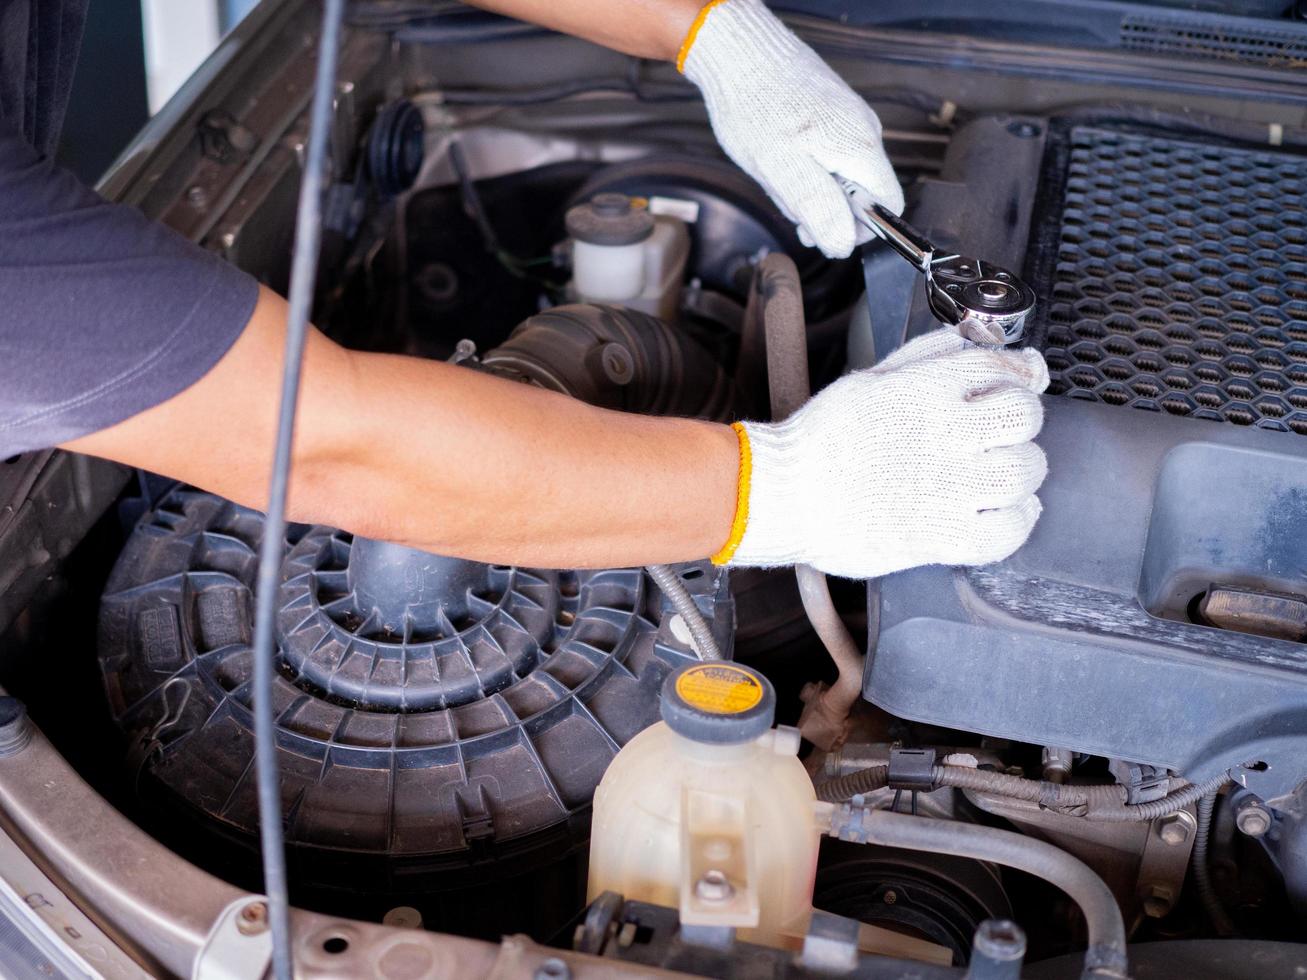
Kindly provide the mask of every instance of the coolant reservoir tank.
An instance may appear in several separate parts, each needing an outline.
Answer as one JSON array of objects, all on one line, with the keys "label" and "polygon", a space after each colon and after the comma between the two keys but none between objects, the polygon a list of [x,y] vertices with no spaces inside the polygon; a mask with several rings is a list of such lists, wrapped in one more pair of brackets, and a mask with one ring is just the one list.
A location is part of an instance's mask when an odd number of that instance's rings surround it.
[{"label": "coolant reservoir tank", "polygon": [[620,751],[605,773],[594,799],[589,886],[590,900],[610,889],[629,899],[678,908],[683,926],[731,926],[741,939],[781,947],[798,947],[809,923],[820,834],[815,817],[815,794],[809,777],[796,756],[800,738],[793,728],[772,729],[776,696],[768,680],[748,667],[721,662],[691,664],[670,675],[663,686],[660,721],[637,736]]}]

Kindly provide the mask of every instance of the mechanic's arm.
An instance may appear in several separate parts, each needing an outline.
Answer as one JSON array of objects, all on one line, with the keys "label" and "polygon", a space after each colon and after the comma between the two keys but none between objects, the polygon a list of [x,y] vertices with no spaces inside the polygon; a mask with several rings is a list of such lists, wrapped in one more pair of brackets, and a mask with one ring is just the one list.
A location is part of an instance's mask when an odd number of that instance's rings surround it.
[{"label": "mechanic's arm", "polygon": [[[599,409],[561,395],[449,364],[398,356],[347,351],[312,329],[306,347],[289,501],[291,519],[341,526],[357,534],[399,541],[447,555],[550,567],[596,567],[691,559],[715,553],[728,535],[735,506],[738,459],[737,436],[726,426],[692,420],[652,418]],[[72,441],[64,447],[159,472],[260,509],[265,507],[281,380],[287,308],[284,299],[264,288],[251,321],[230,351],[202,380],[169,401],[103,431]]]},{"label": "mechanic's arm", "polygon": [[672,61],[701,90],[715,134],[729,157],[759,182],[789,219],[797,224],[800,240],[834,258],[849,255],[862,234],[833,175],[839,175],[865,187],[878,202],[898,213],[903,209],[903,194],[882,145],[882,127],[876,114],[813,50],[786,28],[761,0],[470,0],[473,4],[583,38],[632,55]]},{"label": "mechanic's arm", "polygon": [[[832,385],[783,423],[726,425],[611,412],[542,390],[439,362],[347,351],[312,330],[307,345],[290,492],[290,516],[463,558],[554,567],[606,567],[714,557],[734,564],[779,565],[803,561],[834,573],[861,577],[928,562],[975,563],[1002,559],[1024,540],[1040,510],[1034,492],[1044,476],[1044,457],[1030,441],[1043,418],[1036,393],[1048,380],[1038,353],[978,349],[950,331],[938,331],[904,348],[879,369],[854,373]],[[257,508],[265,503],[280,386],[287,305],[264,289],[252,318],[236,345],[201,380],[166,402],[64,447],[160,472]]]}]

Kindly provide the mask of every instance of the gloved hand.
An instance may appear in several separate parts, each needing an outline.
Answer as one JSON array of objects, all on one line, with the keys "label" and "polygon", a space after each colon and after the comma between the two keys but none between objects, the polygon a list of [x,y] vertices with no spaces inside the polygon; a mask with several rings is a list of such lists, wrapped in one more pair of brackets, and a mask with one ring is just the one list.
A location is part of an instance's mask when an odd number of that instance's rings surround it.
[{"label": "gloved hand", "polygon": [[859,237],[846,197],[832,175],[836,173],[866,188],[877,202],[899,214],[903,208],[903,194],[883,148],[881,123],[873,110],[808,47],[768,11],[761,0],[716,0],[704,7],[685,41],[676,65],[701,89],[716,136],[727,154],[765,189],[785,215],[799,226],[799,239],[830,257],[849,256]]},{"label": "gloved hand", "polygon": [[1033,349],[1010,351],[978,347],[950,330],[939,330],[905,346],[880,365],[841,378],[780,423],[736,423],[741,443],[741,487],[732,541],[713,560],[731,565],[766,566],[806,563],[828,573],[854,578],[872,577],[923,564],[984,564],[1006,558],[1026,540],[1042,508],[1034,493],[1047,474],[1044,453],[1031,441],[1042,426],[1042,408],[1037,395],[1048,386],[1048,372],[1041,355]]}]

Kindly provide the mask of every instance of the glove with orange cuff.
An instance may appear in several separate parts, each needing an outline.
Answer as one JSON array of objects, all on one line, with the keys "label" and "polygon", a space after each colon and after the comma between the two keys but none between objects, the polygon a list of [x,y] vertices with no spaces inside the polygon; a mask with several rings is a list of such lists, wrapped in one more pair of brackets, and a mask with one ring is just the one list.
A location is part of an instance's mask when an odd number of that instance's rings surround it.
[{"label": "glove with orange cuff", "polygon": [[1043,357],[1035,350],[999,350],[976,346],[950,330],[939,330],[914,341],[874,368],[849,374],[827,387],[787,419],[776,423],[735,423],[741,451],[737,512],[729,541],[713,559],[718,565],[771,566],[805,563],[832,574],[861,579],[924,564],[984,564],[1006,558],[1026,540],[1042,508],[1035,494],[1047,471],[1044,454],[1032,441],[1043,421],[1039,395],[1049,384]]},{"label": "glove with orange cuff", "polygon": [[676,66],[702,91],[714,132],[729,157],[762,185],[784,214],[798,226],[800,239],[831,257],[848,256],[861,235],[834,174],[867,188],[876,201],[897,213],[903,209],[903,195],[883,147],[881,124],[873,109],[758,0],[712,0],[700,12],[681,48]]}]

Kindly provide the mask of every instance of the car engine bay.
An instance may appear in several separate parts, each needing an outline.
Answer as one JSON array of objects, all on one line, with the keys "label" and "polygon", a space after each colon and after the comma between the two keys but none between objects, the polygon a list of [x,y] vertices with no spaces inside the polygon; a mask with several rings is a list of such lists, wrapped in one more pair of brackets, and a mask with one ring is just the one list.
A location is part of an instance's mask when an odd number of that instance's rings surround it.
[{"label": "car engine bay", "polygon": [[[1307,901],[1307,232],[1306,96],[1265,64],[1204,93],[1206,62],[1169,61],[1153,87],[1135,87],[1127,53],[1059,65],[1055,48],[989,39],[953,59],[916,52],[901,25],[845,24],[800,14],[793,21],[881,114],[912,224],[942,246],[1016,270],[1036,294],[1022,342],[1044,352],[1052,379],[1040,441],[1050,463],[1040,523],[1011,559],[978,568],[922,567],[864,583],[710,564],[583,570],[518,568],[440,557],[323,526],[290,526],[277,593],[277,746],[292,904],[312,914],[490,941],[521,933],[540,947],[703,976],[963,976],[1127,975],[1102,949],[1098,915],[1040,868],[1053,849],[1081,861],[1109,891],[1136,975],[1238,975],[1235,960],[1297,964]],[[939,325],[914,270],[883,245],[834,261],[807,247],[761,189],[719,153],[696,93],[672,71],[486,15],[392,3],[352,4],[341,65],[313,322],[344,346],[440,359],[627,412],[724,420],[780,418],[807,395]],[[0,681],[105,810],[163,850],[236,889],[260,892],[250,678],[261,514],[200,490],[89,458],[44,452],[0,463]],[[592,800],[618,753],[659,720],[666,679],[713,655],[762,674],[774,691],[775,753],[797,755],[832,829],[821,843],[803,933],[772,942],[712,913],[711,881],[685,867],[681,905],[602,889],[590,849]],[[253,26],[206,97],[156,125],[101,186],[284,291],[315,36],[313,3],[285,3]],[[23,744],[0,746],[0,801],[7,829],[37,849],[56,840],[47,805],[21,802]],[[312,967],[327,975],[412,975],[346,960],[374,942],[341,926],[320,926]],[[996,827],[1024,837],[1034,857],[977,859],[963,841]],[[931,825],[925,844],[864,816],[872,810]],[[169,939],[149,953],[162,970],[181,971],[183,941]],[[73,857],[48,862],[66,880],[78,879]],[[781,776],[751,793],[781,796]]]}]

